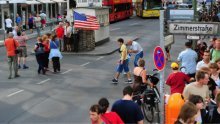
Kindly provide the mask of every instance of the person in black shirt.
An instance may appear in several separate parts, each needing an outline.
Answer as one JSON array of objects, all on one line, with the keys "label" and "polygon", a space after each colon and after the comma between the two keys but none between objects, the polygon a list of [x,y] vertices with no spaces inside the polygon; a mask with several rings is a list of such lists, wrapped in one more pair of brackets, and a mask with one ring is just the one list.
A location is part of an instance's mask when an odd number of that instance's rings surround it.
[{"label": "person in black shirt", "polygon": [[218,124],[217,123],[219,124],[220,122],[220,92],[218,95],[217,93],[216,100],[217,108],[214,109],[212,115],[210,123]]}]

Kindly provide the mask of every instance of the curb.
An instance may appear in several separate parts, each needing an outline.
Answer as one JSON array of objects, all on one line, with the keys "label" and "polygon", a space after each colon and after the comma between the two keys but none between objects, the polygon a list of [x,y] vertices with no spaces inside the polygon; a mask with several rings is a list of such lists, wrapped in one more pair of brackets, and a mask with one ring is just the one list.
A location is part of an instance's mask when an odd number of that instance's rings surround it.
[{"label": "curb", "polygon": [[[117,51],[118,51],[119,48],[116,48],[112,50],[112,51],[104,53],[89,53],[89,51],[87,51],[84,53],[74,53],[62,52],[63,55],[68,55],[81,56],[99,56],[110,55]],[[137,37],[132,40],[136,40],[135,41],[139,39],[139,37]],[[109,40],[108,42],[110,42]]]},{"label": "curb", "polygon": [[[78,53],[72,52],[73,53],[69,52],[71,53],[67,52],[62,52],[63,55],[67,55],[82,56],[99,56],[110,55],[119,50],[117,49],[119,48],[114,48],[112,51],[103,53],[90,53],[90,51],[85,51],[85,53]],[[37,34],[33,34],[33,36],[31,35],[30,37],[28,34],[29,39],[34,38],[38,35]],[[28,55],[35,55],[34,51],[30,51],[32,52]],[[139,38],[140,37],[136,37],[132,40],[138,40]],[[3,42],[2,45],[3,47]],[[109,40],[108,42],[110,42]],[[105,43],[107,43],[106,41]],[[1,43],[0,45],[1,47]]]}]

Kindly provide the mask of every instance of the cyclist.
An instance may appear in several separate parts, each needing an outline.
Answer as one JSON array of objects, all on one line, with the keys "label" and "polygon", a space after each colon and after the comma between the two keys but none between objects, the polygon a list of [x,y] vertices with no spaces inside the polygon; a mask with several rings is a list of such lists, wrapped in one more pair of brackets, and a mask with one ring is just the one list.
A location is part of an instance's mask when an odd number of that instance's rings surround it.
[{"label": "cyclist", "polygon": [[149,87],[153,87],[153,84],[152,83],[148,81],[146,76],[147,72],[145,68],[144,69],[145,64],[145,60],[141,59],[139,59],[138,63],[138,67],[135,67],[133,71],[134,77],[134,82],[133,86],[134,94],[137,94],[137,92],[144,92],[141,90],[145,90],[147,88],[145,87],[141,87],[141,84],[147,84],[151,86]]}]

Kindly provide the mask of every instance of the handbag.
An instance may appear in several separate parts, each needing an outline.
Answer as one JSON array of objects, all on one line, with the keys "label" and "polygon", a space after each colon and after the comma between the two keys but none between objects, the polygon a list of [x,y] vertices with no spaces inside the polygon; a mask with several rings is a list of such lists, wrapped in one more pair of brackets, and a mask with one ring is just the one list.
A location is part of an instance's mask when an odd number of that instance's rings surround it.
[{"label": "handbag", "polygon": [[35,53],[36,55],[45,53],[44,46],[42,46],[42,44],[37,43],[37,47],[38,46],[36,50],[35,49]]},{"label": "handbag", "polygon": [[13,40],[15,49],[15,54],[19,54],[21,51],[21,49],[17,48],[16,47],[15,40]]}]

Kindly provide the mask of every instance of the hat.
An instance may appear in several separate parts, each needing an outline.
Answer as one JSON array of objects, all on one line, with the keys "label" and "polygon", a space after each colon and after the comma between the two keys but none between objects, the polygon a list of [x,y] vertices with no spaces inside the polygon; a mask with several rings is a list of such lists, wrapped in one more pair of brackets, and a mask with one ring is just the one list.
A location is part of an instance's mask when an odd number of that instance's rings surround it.
[{"label": "hat", "polygon": [[171,68],[179,68],[179,67],[178,63],[174,62],[171,63]]}]

